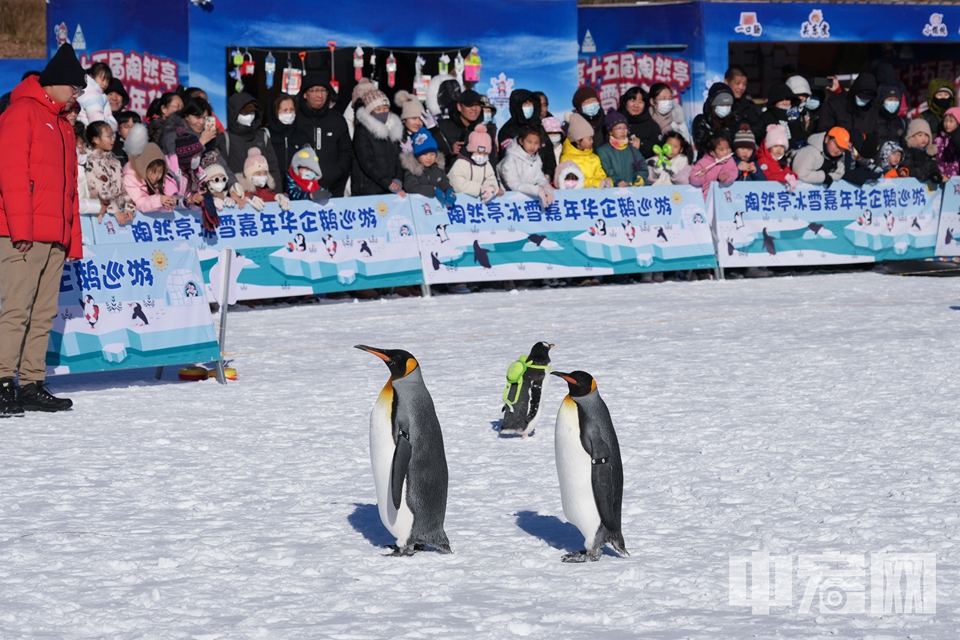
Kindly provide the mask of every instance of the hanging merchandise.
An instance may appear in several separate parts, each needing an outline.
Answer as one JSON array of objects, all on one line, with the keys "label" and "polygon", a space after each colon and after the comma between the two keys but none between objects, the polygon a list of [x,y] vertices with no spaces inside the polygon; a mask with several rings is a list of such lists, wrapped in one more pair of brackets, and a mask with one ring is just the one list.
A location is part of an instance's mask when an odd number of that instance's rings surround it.
[{"label": "hanging merchandise", "polygon": [[438,70],[438,74],[441,75],[448,74],[449,72],[450,57],[444,52],[439,59]]},{"label": "hanging merchandise", "polygon": [[459,51],[454,61],[455,70],[455,74],[457,79],[461,86],[463,85],[464,77],[464,59]]},{"label": "hanging merchandise", "polygon": [[282,81],[282,91],[290,95],[298,95],[300,91],[302,80],[302,70],[294,68],[290,54],[288,52],[287,57],[287,67],[283,70]]},{"label": "hanging merchandise", "polygon": [[241,75],[254,75],[256,71],[255,67],[255,63],[252,55],[246,49],[243,58],[244,60],[241,66]]},{"label": "hanging merchandise", "polygon": [[266,84],[267,88],[271,88],[274,83],[274,77],[276,69],[276,60],[271,51],[269,52],[265,60],[264,68],[266,75]]},{"label": "hanging merchandise", "polygon": [[235,92],[239,92],[243,91],[244,85],[241,79],[242,73],[242,66],[244,62],[244,56],[238,48],[236,48],[230,54],[232,63],[234,67],[228,74],[228,76],[236,81],[234,85]]},{"label": "hanging merchandise", "polygon": [[358,83],[362,78],[364,60],[363,62],[364,50],[358,45],[353,54],[353,63],[355,71],[355,79]]},{"label": "hanging merchandise", "polygon": [[238,48],[232,51],[230,55],[231,55],[231,59],[234,66],[238,67],[242,64],[244,60],[243,55]]},{"label": "hanging merchandise", "polygon": [[465,62],[465,75],[464,79],[469,82],[479,82],[482,63],[479,55],[478,54],[478,47],[473,47]]},{"label": "hanging merchandise", "polygon": [[242,92],[244,88],[244,85],[241,78],[242,74],[241,71],[241,67],[236,67],[228,73],[229,77],[236,80],[234,87],[236,93]]},{"label": "hanging merchandise", "polygon": [[336,79],[335,74],[335,65],[334,56],[337,43],[336,41],[328,41],[327,45],[331,53],[331,79],[330,84],[335,92],[339,92],[339,83]]},{"label": "hanging merchandise", "polygon": [[375,78],[376,72],[376,61],[377,59],[375,49],[370,56],[370,62],[369,62],[371,70],[370,73],[370,80],[377,89],[379,84]]},{"label": "hanging merchandise", "polygon": [[418,53],[415,62],[415,77],[419,79],[422,75],[422,67],[426,64],[426,60]]},{"label": "hanging merchandise", "polygon": [[386,63],[386,68],[388,76],[388,85],[391,89],[395,86],[396,82],[397,62],[392,52],[391,51]]}]

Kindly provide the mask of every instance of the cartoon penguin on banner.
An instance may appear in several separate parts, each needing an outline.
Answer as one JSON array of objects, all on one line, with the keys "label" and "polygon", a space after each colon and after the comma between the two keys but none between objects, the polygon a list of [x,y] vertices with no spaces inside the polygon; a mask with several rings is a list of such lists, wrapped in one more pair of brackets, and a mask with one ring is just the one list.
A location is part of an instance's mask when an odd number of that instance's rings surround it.
[{"label": "cartoon penguin on banner", "polygon": [[80,304],[83,310],[84,317],[89,324],[91,329],[95,327],[99,318],[99,306],[95,304],[94,298],[90,295],[86,295],[85,298],[80,298]]},{"label": "cartoon penguin on banner", "polygon": [[370,453],[379,511],[382,522],[397,540],[392,556],[412,555],[428,544],[443,553],[451,553],[450,544],[443,528],[447,501],[448,473],[441,430],[432,399],[424,383],[418,361],[407,351],[379,349],[359,344],[355,348],[368,352],[382,359],[388,367],[391,375],[374,406],[370,419]]},{"label": "cartoon penguin on banner", "polygon": [[526,438],[533,433],[542,415],[540,410],[544,393],[548,385],[549,378],[547,374],[550,361],[549,351],[555,345],[545,342],[538,342],[532,348],[528,356],[522,356],[507,369],[507,385],[503,393],[504,404],[503,410],[504,416],[500,429],[500,435],[519,434]]},{"label": "cartoon penguin on banner", "polygon": [[588,372],[574,371],[570,373],[551,372],[568,383],[569,393],[564,399],[558,412],[555,436],[555,452],[564,516],[584,534],[586,549],[564,555],[562,562],[599,561],[604,545],[609,542],[619,554],[628,556],[621,529],[621,520],[623,485],[623,470],[618,441],[607,406],[600,396],[594,379]]}]

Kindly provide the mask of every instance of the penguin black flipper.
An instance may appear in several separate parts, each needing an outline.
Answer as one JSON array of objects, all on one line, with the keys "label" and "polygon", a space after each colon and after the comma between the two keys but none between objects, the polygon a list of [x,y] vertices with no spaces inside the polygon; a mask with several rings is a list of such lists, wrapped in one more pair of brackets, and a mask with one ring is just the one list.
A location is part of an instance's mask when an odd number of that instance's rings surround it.
[{"label": "penguin black flipper", "polygon": [[[580,424],[588,426],[581,429],[581,444],[592,460],[591,471],[591,482],[595,502],[602,525],[609,533],[609,540],[618,551],[626,552],[621,531],[623,472],[618,443],[614,434],[612,441],[598,430],[589,427],[592,421],[587,417],[582,407],[577,407],[580,414]],[[610,422],[608,413],[605,421]],[[602,410],[607,412],[604,404]]]},{"label": "penguin black flipper", "polygon": [[407,475],[409,464],[412,454],[412,448],[407,435],[402,429],[398,436],[391,468],[391,496],[395,510],[401,507],[403,485]]}]

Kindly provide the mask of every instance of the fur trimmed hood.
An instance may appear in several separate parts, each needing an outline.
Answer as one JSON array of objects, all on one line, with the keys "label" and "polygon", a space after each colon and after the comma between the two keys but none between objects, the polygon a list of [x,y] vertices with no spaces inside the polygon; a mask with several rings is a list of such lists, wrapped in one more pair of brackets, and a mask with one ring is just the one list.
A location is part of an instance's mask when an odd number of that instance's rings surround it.
[{"label": "fur trimmed hood", "polygon": [[558,189],[564,189],[564,178],[568,173],[577,176],[579,183],[577,188],[584,188],[586,179],[581,167],[571,160],[567,160],[560,163],[556,170],[554,183]]},{"label": "fur trimmed hood", "polygon": [[[423,175],[425,167],[417,160],[411,152],[406,152],[400,154],[400,164],[405,171],[415,176],[419,177]],[[437,153],[437,159],[435,165],[446,173],[445,159],[442,153]]]},{"label": "fur trimmed hood", "polygon": [[386,124],[382,123],[366,111],[366,109],[358,109],[355,113],[355,118],[357,123],[365,128],[376,138],[382,140],[388,140],[399,143],[402,139],[404,130],[401,120],[395,113],[389,112]]}]

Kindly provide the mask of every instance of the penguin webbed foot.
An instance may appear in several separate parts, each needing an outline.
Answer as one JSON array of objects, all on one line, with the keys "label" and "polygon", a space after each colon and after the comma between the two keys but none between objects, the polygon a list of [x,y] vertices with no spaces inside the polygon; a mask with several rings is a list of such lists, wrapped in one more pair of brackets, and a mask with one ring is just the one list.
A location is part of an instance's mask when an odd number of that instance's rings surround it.
[{"label": "penguin webbed foot", "polygon": [[561,561],[564,563],[584,563],[588,561],[594,562],[599,560],[600,556],[600,553],[588,552],[586,549],[569,553],[561,557]]},{"label": "penguin webbed foot", "polygon": [[398,545],[385,545],[384,548],[393,550],[391,554],[383,554],[387,557],[397,557],[412,556],[419,551],[423,551],[425,545],[421,544],[414,544],[412,545],[407,545],[403,547],[399,547]]}]

